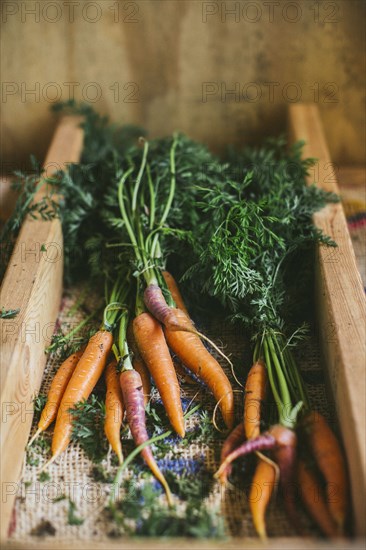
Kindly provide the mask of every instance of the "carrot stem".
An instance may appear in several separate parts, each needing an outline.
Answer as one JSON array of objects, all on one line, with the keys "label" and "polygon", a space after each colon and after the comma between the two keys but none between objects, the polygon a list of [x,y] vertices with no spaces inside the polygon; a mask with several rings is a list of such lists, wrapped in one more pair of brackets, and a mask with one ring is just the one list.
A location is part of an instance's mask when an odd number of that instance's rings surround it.
[{"label": "carrot stem", "polygon": [[149,142],[146,140],[144,140],[144,144],[142,161],[140,167],[135,183],[133,192],[132,201],[132,213],[135,214],[137,203],[137,197],[141,181],[146,164],[147,157],[149,146]]},{"label": "carrot stem", "polygon": [[283,405],[279,394],[277,390],[273,375],[271,360],[269,352],[268,345],[266,339],[264,339],[263,344],[265,358],[265,362],[268,373],[271,388],[275,401],[278,410],[280,422],[281,422],[283,414]]},{"label": "carrot stem", "polygon": [[282,401],[285,406],[291,405],[291,398],[290,394],[284,374],[277,356],[271,334],[267,336],[269,350],[270,350],[273,362],[279,382]]},{"label": "carrot stem", "polygon": [[155,196],[152,179],[151,174],[151,172],[149,164],[147,164],[146,169],[147,173],[147,177],[149,189],[150,197],[150,202],[149,223],[149,229],[152,230],[154,226],[155,220]]},{"label": "carrot stem", "polygon": [[127,179],[134,169],[131,167],[122,177],[119,183],[118,188],[118,198],[121,214],[131,241],[134,247],[136,256],[141,261],[141,256],[139,250],[138,244],[136,240],[135,235],[133,230],[125,207],[124,198],[124,191],[125,183]]}]

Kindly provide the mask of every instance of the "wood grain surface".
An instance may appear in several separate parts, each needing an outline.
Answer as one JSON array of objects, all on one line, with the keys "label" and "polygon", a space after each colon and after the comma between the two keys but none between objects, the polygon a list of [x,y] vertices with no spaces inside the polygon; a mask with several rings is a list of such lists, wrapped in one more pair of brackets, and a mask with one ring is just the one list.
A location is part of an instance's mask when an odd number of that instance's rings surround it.
[{"label": "wood grain surface", "polygon": [[[315,224],[337,243],[337,248],[322,246],[318,247],[316,283],[316,299],[320,340],[335,403],[349,466],[355,527],[357,535],[365,535],[366,531],[365,519],[366,515],[365,501],[366,489],[366,322],[366,305],[365,294],[356,261],[342,205],[338,203],[329,205],[314,216]],[[326,142],[318,109],[313,105],[296,105],[289,109],[289,131],[293,140],[305,139],[304,156],[318,158],[317,163],[308,179],[309,184],[314,183],[327,190],[340,193]]]},{"label": "wood grain surface", "polygon": [[[25,219],[19,234],[0,291],[0,305],[6,309],[20,309],[19,313],[15,319],[0,319],[1,341],[1,365],[0,370],[1,416],[0,450],[1,472],[1,538],[6,536],[9,520],[17,489],[17,484],[24,456],[24,450],[31,426],[33,415],[33,398],[39,389],[46,360],[44,350],[52,336],[59,309],[62,287],[63,266],[61,225],[58,219],[47,222],[40,220]],[[81,151],[83,135],[80,126],[80,119],[65,117],[58,126],[45,161],[49,174],[69,162],[78,162]],[[36,197],[42,196],[45,190],[40,189]]]},{"label": "wood grain surface", "polygon": [[332,129],[327,136],[332,158],[337,163],[363,163],[365,153],[362,138],[365,123],[364,92],[365,3],[360,0],[313,1],[305,0],[267,2],[238,0],[120,0],[33,2],[3,2],[1,53],[3,92],[1,120],[4,168],[17,168],[27,162],[30,151],[43,159],[56,122],[48,109],[56,99],[66,100],[73,95],[85,101],[113,119],[143,125],[154,136],[180,130],[219,149],[232,142],[255,141],[285,130],[286,109],[291,102],[312,101],[319,105],[325,126]]},{"label": "wood grain surface", "polygon": [[[148,539],[116,541],[94,542],[89,543],[74,541],[64,544],[56,543],[52,543],[52,550],[68,550],[72,547],[76,550],[185,550],[243,550],[243,548],[251,550],[343,550],[364,550],[364,543],[361,539],[352,541],[330,541],[301,538],[284,538],[270,539],[265,542],[255,539],[246,539],[244,544],[242,539],[222,540],[218,541],[212,540],[172,539],[156,539],[148,538]],[[4,546],[4,550],[50,550],[50,542],[44,542],[37,540],[33,545],[10,542]]]}]

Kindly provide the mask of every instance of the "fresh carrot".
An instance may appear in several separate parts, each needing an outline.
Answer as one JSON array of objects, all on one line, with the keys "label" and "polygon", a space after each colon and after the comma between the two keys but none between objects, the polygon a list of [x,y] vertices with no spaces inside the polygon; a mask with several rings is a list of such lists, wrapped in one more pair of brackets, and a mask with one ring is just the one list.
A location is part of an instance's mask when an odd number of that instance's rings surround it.
[{"label": "fresh carrot", "polygon": [[249,504],[255,529],[258,534],[262,539],[266,539],[267,535],[266,531],[265,514],[276,484],[276,471],[274,465],[272,465],[266,460],[260,458],[257,464],[253,478],[249,496]]},{"label": "fresh carrot", "polygon": [[[182,310],[189,318],[189,314],[182,296],[177,283],[172,275],[167,271],[162,271],[163,276],[166,284],[178,309]],[[190,377],[186,369],[182,366],[180,362],[176,360],[173,360],[174,365],[177,373],[185,384],[193,385],[197,382],[191,377]]]},{"label": "fresh carrot", "polygon": [[[245,440],[245,435],[243,423],[241,423],[235,427],[226,439],[223,445],[221,452],[220,463],[223,463],[225,460],[231,453],[234,450]],[[220,474],[219,479],[222,484],[226,483],[232,469],[232,465],[228,464],[224,471]]]},{"label": "fresh carrot", "polygon": [[289,517],[300,534],[303,530],[296,511],[295,500],[295,474],[297,437],[294,431],[280,424],[276,424],[270,428],[268,432],[263,433],[256,438],[248,440],[233,451],[222,463],[215,476],[219,478],[227,467],[228,465],[241,456],[254,452],[265,450],[272,450],[274,454],[274,459],[279,468],[280,474],[280,483],[282,490],[286,510]]},{"label": "fresh carrot", "polygon": [[268,432],[266,432],[254,439],[247,440],[230,453],[224,460],[220,465],[219,469],[214,476],[219,479],[220,477],[228,466],[238,458],[254,452],[266,450],[273,450],[276,445],[276,440],[274,436]]},{"label": "fresh carrot", "polygon": [[167,271],[162,271],[162,275],[175,303],[177,307],[189,316],[189,314],[178,286],[173,276]]},{"label": "fresh carrot", "polygon": [[333,519],[330,513],[325,499],[324,492],[317,477],[316,473],[307,466],[303,460],[300,460],[298,464],[297,478],[299,485],[301,498],[307,510],[321,530],[323,534],[331,538],[337,538],[337,528]]},{"label": "fresh carrot", "polygon": [[84,352],[75,369],[69,382],[62,399],[59,408],[52,443],[52,461],[63,452],[69,444],[72,433],[72,425],[71,416],[69,410],[74,407],[77,403],[88,398],[100,377],[105,367],[113,342],[113,338],[110,332],[104,330],[100,330],[91,337]]},{"label": "fresh carrot", "polygon": [[270,428],[269,433],[275,438],[276,444],[273,452],[274,459],[279,468],[280,474],[280,484],[282,491],[286,511],[291,522],[299,533],[305,535],[304,530],[302,526],[297,512],[296,499],[296,471],[297,449],[297,437],[295,431],[280,424],[276,424]]},{"label": "fresh carrot", "polygon": [[64,393],[72,375],[78,363],[84,352],[84,348],[83,348],[69,356],[60,366],[53,379],[47,396],[47,401],[44,407],[38,424],[38,428],[28,445],[29,447],[40,433],[46,430],[56,418],[59,406],[61,402]]},{"label": "fresh carrot", "polygon": [[[132,369],[122,371],[120,378],[120,382],[123,399],[126,409],[126,415],[129,427],[136,446],[140,445],[149,439],[146,427],[144,400],[142,389],[142,381],[139,373]],[[172,505],[172,496],[168,485],[154,458],[150,447],[146,446],[141,452],[143,458],[155,477],[162,485],[165,491],[169,505]]]},{"label": "fresh carrot", "polygon": [[185,434],[185,430],[183,414],[180,395],[180,389],[177,377],[169,350],[166,343],[161,325],[153,316],[148,313],[142,313],[133,320],[133,329],[135,340],[142,357],[154,380],[158,389],[170,422],[175,431],[183,438]]},{"label": "fresh carrot", "polygon": [[107,438],[113,450],[117,455],[120,465],[123,461],[122,447],[120,433],[124,412],[124,408],[121,389],[116,368],[116,360],[114,360],[108,364],[105,372],[106,386],[106,395],[105,406],[106,412],[105,416],[104,429]]},{"label": "fresh carrot", "polygon": [[151,389],[151,383],[150,374],[142,358],[138,348],[136,344],[133,332],[133,324],[129,323],[127,330],[127,337],[128,345],[132,352],[132,365],[135,370],[140,374],[142,381],[143,387],[144,401],[146,407],[150,399]]},{"label": "fresh carrot", "polygon": [[260,435],[261,405],[264,400],[266,395],[267,379],[267,373],[265,365],[263,361],[259,359],[254,364],[249,371],[245,387],[244,414],[244,426],[247,439],[255,438]]},{"label": "fresh carrot", "polygon": [[311,411],[304,419],[304,424],[311,450],[320,471],[324,477],[326,484],[326,499],[329,510],[340,531],[343,532],[348,502],[347,475],[345,461],[341,448],[337,439],[323,416],[319,412]]},{"label": "fresh carrot", "polygon": [[[212,391],[216,400],[220,403],[220,407],[225,422],[228,428],[232,428],[234,420],[234,397],[232,388],[230,382],[219,363],[216,360],[206,349],[198,335],[194,333],[194,328],[191,321],[191,326],[192,332],[188,331],[175,331],[165,328],[165,334],[168,345],[179,358],[185,366],[201,379]],[[178,320],[182,317],[189,318],[181,311],[176,309]]]}]

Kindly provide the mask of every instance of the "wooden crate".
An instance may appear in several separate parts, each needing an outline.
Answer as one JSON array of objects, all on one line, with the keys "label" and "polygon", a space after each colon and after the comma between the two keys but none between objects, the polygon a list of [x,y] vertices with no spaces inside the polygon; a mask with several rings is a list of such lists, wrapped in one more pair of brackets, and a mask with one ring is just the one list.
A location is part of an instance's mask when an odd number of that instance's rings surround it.
[{"label": "wooden crate", "polygon": [[[365,297],[341,203],[328,206],[315,216],[316,225],[337,241],[339,248],[332,250],[320,246],[317,257],[317,278],[316,301],[321,342],[332,395],[335,403],[350,473],[356,534],[361,538],[365,533],[365,503],[366,481],[365,450],[365,336],[366,324]],[[27,220],[22,228],[1,289],[1,306],[21,309],[19,316],[5,329],[6,320],[1,320],[3,345],[1,376],[1,405],[6,414],[2,419],[1,436],[1,473],[2,485],[17,482],[20,474],[24,447],[28,438],[32,419],[31,401],[40,384],[45,363],[44,348],[52,331],[35,341],[30,327],[38,323],[42,326],[55,321],[61,292],[62,262],[47,262],[42,258],[28,253],[24,264],[22,251],[29,251],[39,243],[56,243],[62,247],[62,239],[59,222],[55,220],[47,223]],[[318,158],[315,169],[309,178],[309,183],[315,182],[321,187],[338,192],[337,183],[335,179],[317,108],[312,105],[293,105],[289,110],[289,135],[291,140],[305,139],[304,155]],[[77,161],[80,153],[82,137],[76,121],[67,117],[62,121],[53,140],[46,162],[56,161],[59,165],[69,161]],[[242,548],[243,541],[214,542],[186,541],[148,541],[149,548],[198,548]],[[265,546],[269,548],[330,548],[329,543],[309,540],[291,539],[271,539]],[[26,548],[15,541],[5,541],[15,495],[10,498],[2,499],[1,536],[8,548]],[[133,541],[93,543],[86,545],[84,541],[77,547],[98,549],[117,548],[145,548],[148,543]],[[265,547],[257,540],[245,540],[247,548]],[[362,540],[347,544],[347,548],[363,548]],[[33,546],[46,549],[49,544],[36,541]],[[57,544],[52,547],[60,550],[69,546]],[[334,547],[345,548],[341,542]]]}]

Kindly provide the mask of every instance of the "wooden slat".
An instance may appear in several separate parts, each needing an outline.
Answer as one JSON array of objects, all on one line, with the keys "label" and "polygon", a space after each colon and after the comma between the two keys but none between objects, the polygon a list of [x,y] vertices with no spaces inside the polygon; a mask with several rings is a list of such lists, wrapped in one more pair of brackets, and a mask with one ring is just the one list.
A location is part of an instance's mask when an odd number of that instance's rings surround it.
[{"label": "wooden slat", "polygon": [[[328,206],[314,216],[315,224],[338,243],[335,250],[321,245],[318,250],[316,285],[316,298],[321,344],[327,368],[348,461],[351,481],[353,509],[356,533],[363,536],[366,532],[365,511],[366,477],[366,412],[365,408],[366,396],[366,379],[365,375],[366,355],[366,307],[365,296],[354,253],[342,205],[339,203]],[[304,156],[318,158],[315,169],[308,178],[309,183],[315,183],[324,189],[338,193],[339,190],[325,138],[317,106],[296,104],[289,108],[289,131],[292,140],[305,139]]]},{"label": "wooden slat", "polygon": [[[19,477],[24,456],[24,450],[30,431],[33,414],[32,398],[39,389],[46,361],[44,350],[52,335],[59,308],[62,289],[63,260],[62,255],[62,233],[59,219],[48,222],[28,218],[23,224],[7,269],[0,292],[0,306],[6,309],[21,309],[16,319],[0,319],[1,339],[1,366],[0,370],[1,416],[0,452],[1,466],[1,539],[6,536],[11,512],[15,498],[16,487]],[[57,128],[45,161],[48,176],[68,163],[78,161],[81,152],[83,137],[79,118],[64,117]],[[38,199],[42,194],[41,189],[37,194]]]},{"label": "wooden slat", "polygon": [[217,550],[241,550],[245,549],[260,550],[363,550],[366,548],[363,540],[346,541],[331,541],[290,537],[284,538],[269,539],[264,543],[258,538],[246,538],[245,540],[238,538],[224,541],[220,540],[213,540],[171,539],[153,538],[108,540],[103,542],[96,542],[80,541],[74,540],[71,544],[66,542],[64,543],[35,540],[34,544],[25,544],[14,542],[9,542],[3,550],[49,550],[51,546],[53,550],[69,550],[72,544],[72,548],[76,550],[173,550]]}]

